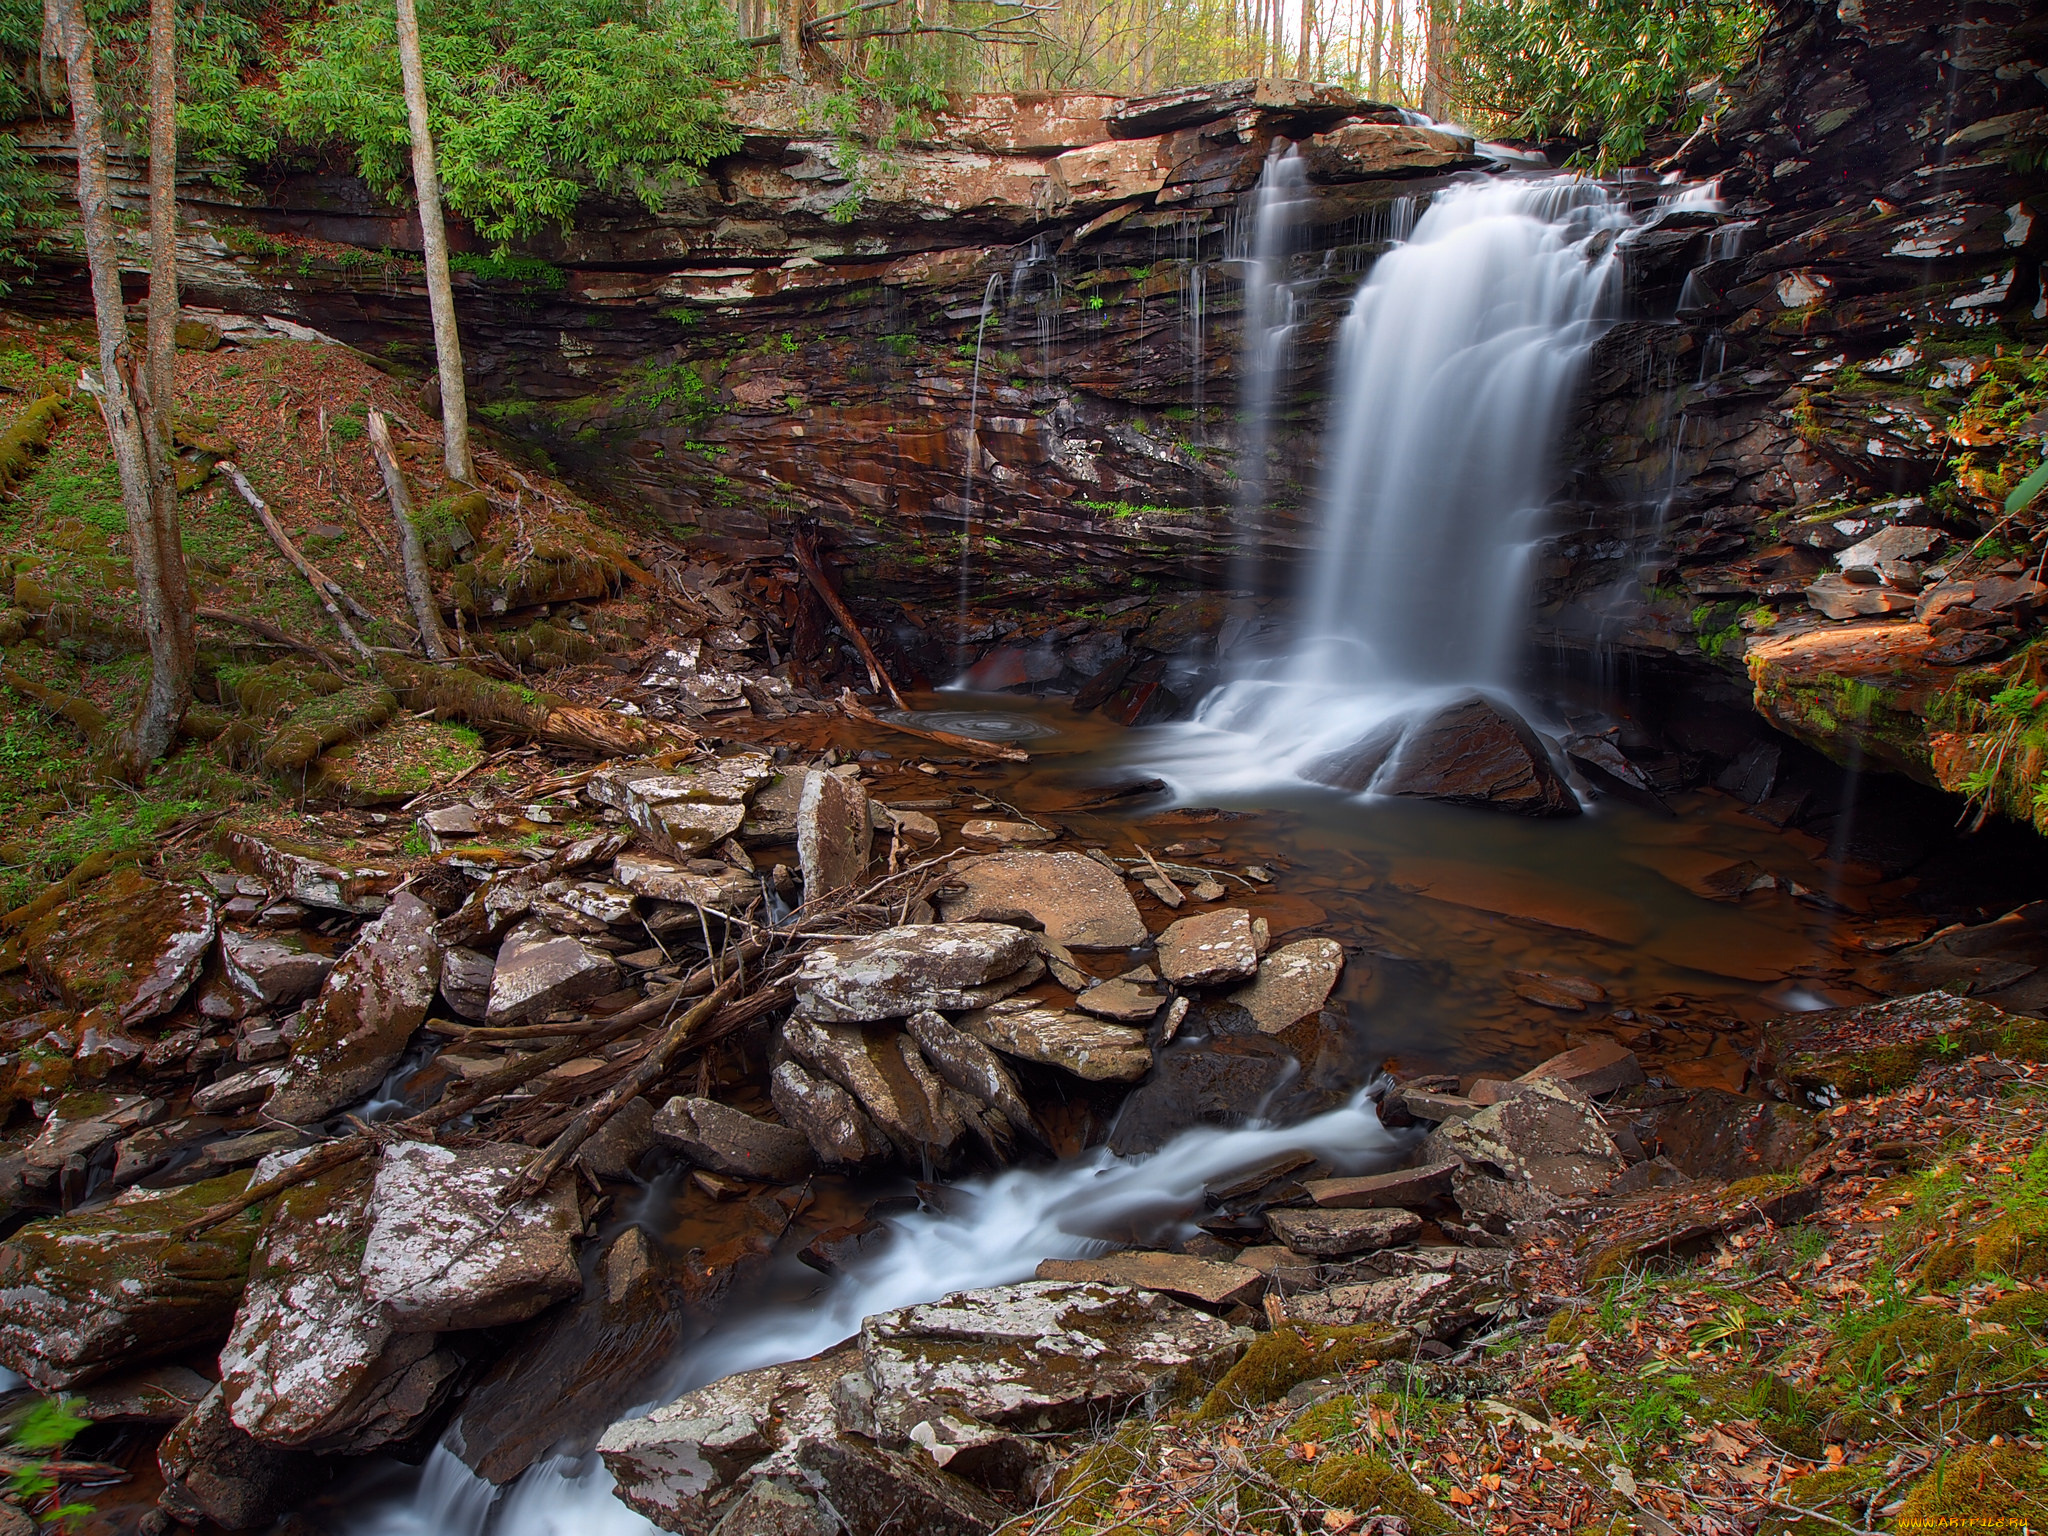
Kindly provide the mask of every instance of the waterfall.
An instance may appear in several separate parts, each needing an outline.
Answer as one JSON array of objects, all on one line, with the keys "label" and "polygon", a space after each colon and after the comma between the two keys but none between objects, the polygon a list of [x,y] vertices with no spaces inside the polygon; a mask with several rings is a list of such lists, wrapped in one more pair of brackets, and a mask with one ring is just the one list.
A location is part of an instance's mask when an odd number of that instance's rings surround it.
[{"label": "waterfall", "polygon": [[[1311,1152],[1344,1174],[1392,1166],[1408,1142],[1382,1126],[1369,1088],[1340,1107],[1286,1128],[1262,1124],[1188,1130],[1150,1156],[1123,1158],[1101,1149],[1049,1167],[1009,1169],[953,1187],[942,1206],[887,1219],[889,1242],[831,1276],[803,1305],[770,1307],[732,1317],[673,1363],[670,1394],[693,1389],[730,1373],[809,1357],[852,1336],[869,1314],[935,1300],[951,1292],[1030,1279],[1041,1259],[1083,1257],[1132,1240],[1162,1241],[1187,1233],[1206,1186],[1230,1181],[1289,1152]],[[373,1492],[346,1536],[652,1536],[654,1528],[610,1497],[610,1477],[594,1459],[582,1467],[559,1459],[538,1464],[501,1494],[466,1469],[452,1449],[438,1446],[404,1492],[379,1501]]]},{"label": "waterfall", "polygon": [[956,671],[965,674],[969,652],[968,633],[975,484],[980,455],[978,412],[985,338],[997,296],[1003,290],[1004,278],[999,273],[991,275],[985,286],[976,326],[974,363],[970,396],[970,415],[962,507],[958,605],[958,636],[956,644]]},{"label": "waterfall", "polygon": [[1321,778],[1320,769],[1430,707],[1474,691],[1510,692],[1527,610],[1528,564],[1552,488],[1556,444],[1585,355],[1608,319],[1620,235],[1632,224],[1626,208],[1597,183],[1571,176],[1464,183],[1435,196],[1408,239],[1380,258],[1359,288],[1337,339],[1319,506],[1320,544],[1298,591],[1300,632],[1287,655],[1228,681],[1205,699],[1192,722],[1167,733],[1173,759],[1153,767],[1188,792],[1247,791]]},{"label": "waterfall", "polygon": [[1250,247],[1243,259],[1243,322],[1238,399],[1239,439],[1236,504],[1241,523],[1257,515],[1265,500],[1273,409],[1278,381],[1288,366],[1294,333],[1301,319],[1301,301],[1287,274],[1297,251],[1310,202],[1305,163],[1292,144],[1275,143],[1254,193]]}]

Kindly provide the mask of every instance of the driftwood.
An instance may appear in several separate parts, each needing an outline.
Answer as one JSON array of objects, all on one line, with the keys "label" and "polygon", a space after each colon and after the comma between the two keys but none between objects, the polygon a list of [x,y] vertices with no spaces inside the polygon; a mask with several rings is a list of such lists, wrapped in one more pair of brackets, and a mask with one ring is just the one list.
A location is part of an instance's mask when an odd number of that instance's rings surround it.
[{"label": "driftwood", "polygon": [[818,558],[815,543],[808,531],[800,528],[792,536],[792,550],[796,564],[857,649],[865,665],[873,691],[887,695],[896,709],[905,709],[906,704],[883,668],[873,648],[850,611],[831,583]]},{"label": "driftwood", "polygon": [[842,712],[853,719],[925,740],[973,755],[1006,761],[1025,762],[1030,760],[1030,754],[1021,748],[948,732],[928,729],[885,719],[859,702],[850,691],[843,691],[838,702]]},{"label": "driftwood", "polygon": [[[432,590],[423,547],[404,475],[383,413],[372,409],[367,416],[367,436],[381,473],[398,535],[402,576],[407,598],[416,618],[423,647],[429,659],[441,664],[451,660],[453,656]],[[450,410],[459,411],[462,404],[457,400]]]},{"label": "driftwood", "polygon": [[338,600],[345,597],[340,588],[299,551],[238,466],[224,459],[216,465],[216,470],[227,478],[254,512],[270,539],[312,587],[329,618],[351,650],[365,660],[372,660],[371,650],[354,630],[341,610]]}]

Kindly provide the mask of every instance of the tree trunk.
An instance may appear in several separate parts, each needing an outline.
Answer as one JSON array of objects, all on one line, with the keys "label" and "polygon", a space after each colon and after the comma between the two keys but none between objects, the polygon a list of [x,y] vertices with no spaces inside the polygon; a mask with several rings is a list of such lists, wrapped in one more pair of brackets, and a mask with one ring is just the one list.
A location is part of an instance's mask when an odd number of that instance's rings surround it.
[{"label": "tree trunk", "polygon": [[[194,652],[192,600],[182,554],[170,444],[157,434],[147,379],[131,349],[121,284],[120,255],[108,185],[106,143],[95,74],[95,47],[79,0],[46,0],[46,23],[64,57],[79,167],[78,198],[100,346],[98,398],[116,460],[144,630],[151,654],[151,678],[135,714],[108,745],[108,765],[122,777],[137,778],[171,746],[189,701]],[[171,212],[153,200],[153,226]]]},{"label": "tree trunk", "polygon": [[419,627],[423,646],[430,659],[441,664],[453,659],[432,591],[422,542],[414,517],[409,491],[383,413],[374,409],[367,415],[367,434],[384,480],[399,539],[404,588]]},{"label": "tree trunk", "polygon": [[1451,108],[1448,85],[1448,71],[1455,40],[1457,7],[1456,0],[1428,0],[1426,19],[1428,28],[1425,56],[1426,61],[1422,97],[1422,110],[1430,118],[1441,120],[1449,116]]},{"label": "tree trunk", "polygon": [[779,7],[782,39],[780,48],[782,72],[792,80],[800,82],[806,78],[803,57],[803,29],[809,7],[805,0],[780,0]]},{"label": "tree trunk", "polygon": [[176,262],[176,165],[177,157],[175,0],[151,0],[149,42],[151,272],[147,316],[148,373],[153,417],[160,442],[172,445],[175,408],[175,332],[180,308]]},{"label": "tree trunk", "polygon": [[473,485],[476,478],[469,444],[465,378],[448,261],[447,239],[428,114],[418,22],[414,0],[395,0],[398,38],[417,204],[420,218],[431,316],[438,364],[445,467],[450,479]]}]

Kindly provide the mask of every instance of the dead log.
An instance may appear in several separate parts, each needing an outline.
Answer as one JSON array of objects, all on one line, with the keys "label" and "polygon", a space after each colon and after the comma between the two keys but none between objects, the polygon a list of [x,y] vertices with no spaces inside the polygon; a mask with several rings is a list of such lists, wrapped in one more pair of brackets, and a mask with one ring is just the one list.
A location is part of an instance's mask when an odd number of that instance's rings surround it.
[{"label": "dead log", "polygon": [[975,756],[1018,762],[1029,762],[1029,753],[1020,748],[948,732],[928,729],[885,719],[859,702],[849,690],[843,692],[838,702],[841,710],[850,718],[929,741]]},{"label": "dead log", "polygon": [[433,709],[440,717],[460,719],[475,726],[583,750],[602,757],[639,757],[690,748],[698,738],[682,726],[578,704],[520,686],[491,680],[461,666],[431,667],[387,653],[376,658],[377,670],[411,710]]},{"label": "dead log", "polygon": [[814,541],[807,530],[799,528],[793,534],[791,547],[796,564],[854,645],[864,662],[873,691],[886,695],[898,710],[908,707],[883,668],[878,657],[849,609],[833,587],[818,558]]},{"label": "dead log", "polygon": [[227,478],[254,512],[271,540],[312,587],[329,618],[351,650],[367,661],[373,658],[371,651],[351,626],[338,605],[341,589],[298,550],[241,470],[231,461],[222,460],[215,469]]},{"label": "dead log", "polygon": [[[433,593],[423,548],[403,470],[391,439],[387,420],[380,411],[372,410],[367,414],[367,435],[385,485],[398,536],[403,583],[428,658],[443,664],[454,658]],[[457,439],[452,427],[448,435],[451,446]]]},{"label": "dead log", "polygon": [[294,637],[268,621],[222,609],[201,607],[195,610],[196,618],[210,622],[244,628],[271,642],[313,657],[338,676],[349,675],[334,653],[314,643]]}]

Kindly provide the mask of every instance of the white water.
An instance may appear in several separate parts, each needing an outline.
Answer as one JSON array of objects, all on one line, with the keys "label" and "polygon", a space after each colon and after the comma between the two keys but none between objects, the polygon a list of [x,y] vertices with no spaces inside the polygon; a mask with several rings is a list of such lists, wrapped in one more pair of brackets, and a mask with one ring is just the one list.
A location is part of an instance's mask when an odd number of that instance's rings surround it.
[{"label": "white water", "polygon": [[1294,145],[1276,143],[1254,191],[1249,249],[1243,259],[1243,330],[1240,348],[1238,411],[1240,422],[1236,501],[1240,513],[1256,512],[1263,501],[1268,475],[1273,407],[1278,381],[1288,367],[1304,304],[1288,276],[1311,202],[1305,164]]},{"label": "white water", "polygon": [[1552,485],[1557,440],[1585,354],[1608,321],[1620,236],[1632,220],[1597,182],[1558,177],[1469,183],[1438,194],[1404,243],[1380,258],[1361,286],[1338,337],[1319,517],[1322,541],[1301,590],[1302,632],[1284,658],[1268,661],[1214,690],[1189,724],[1162,733],[1170,759],[1147,765],[1188,793],[1245,792],[1318,779],[1318,763],[1474,689],[1508,696],[1528,602],[1528,568]]},{"label": "white water", "polygon": [[[1227,1181],[1287,1152],[1310,1151],[1343,1173],[1362,1172],[1393,1165],[1406,1142],[1383,1127],[1367,1091],[1342,1107],[1285,1128],[1256,1123],[1233,1129],[1201,1128],[1184,1132],[1154,1155],[1123,1159],[1103,1150],[1044,1169],[1014,1168],[954,1187],[943,1210],[925,1210],[889,1219],[889,1244],[833,1275],[808,1302],[729,1318],[675,1362],[672,1391],[687,1391],[734,1372],[809,1357],[853,1335],[868,1314],[934,1300],[956,1291],[1029,1279],[1042,1259],[1089,1256],[1112,1245],[1184,1235],[1208,1185]],[[656,1529],[613,1499],[601,1464],[540,1463],[500,1495],[447,1449],[437,1447],[406,1495],[373,1505],[350,1529],[349,1536],[640,1536]]]}]

